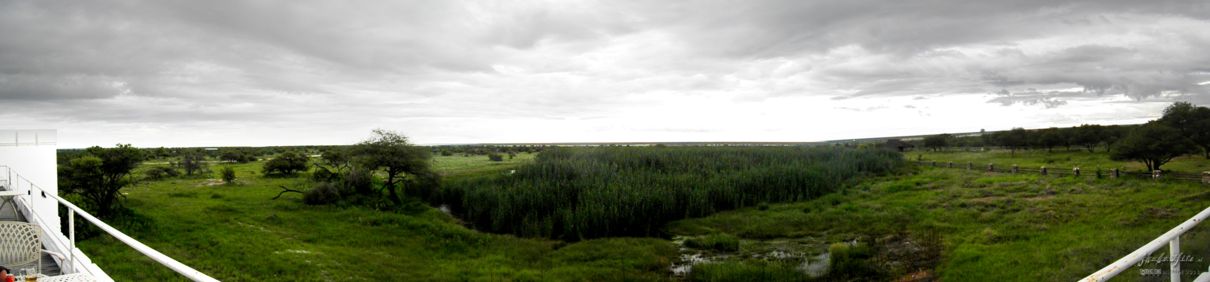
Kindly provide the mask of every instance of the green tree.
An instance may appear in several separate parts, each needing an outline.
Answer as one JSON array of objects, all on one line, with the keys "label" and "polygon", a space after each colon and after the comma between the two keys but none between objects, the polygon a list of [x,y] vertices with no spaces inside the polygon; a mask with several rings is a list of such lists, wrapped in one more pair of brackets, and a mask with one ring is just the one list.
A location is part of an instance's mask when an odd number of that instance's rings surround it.
[{"label": "green tree", "polygon": [[[407,178],[416,177],[430,174],[429,161],[431,157],[430,151],[424,148],[415,146],[408,142],[407,137],[391,131],[375,129],[371,138],[355,145],[351,149],[352,155],[356,157],[363,167],[373,170],[379,170],[385,173],[386,177],[381,188],[388,192],[388,199],[398,206],[402,205],[402,201],[397,192],[397,186]],[[424,183],[419,180],[415,183]]]},{"label": "green tree", "polygon": [[85,150],[85,154],[70,161],[59,167],[60,187],[65,193],[76,194],[82,197],[86,206],[93,210],[98,217],[105,218],[111,216],[121,206],[119,189],[132,182],[131,173],[144,159],[142,152],[128,144],[119,144],[113,148],[92,147]]},{"label": "green tree", "polygon": [[1161,166],[1174,158],[1194,151],[1196,147],[1189,139],[1182,136],[1180,131],[1158,122],[1153,121],[1134,129],[1115,144],[1110,157],[1115,160],[1133,160],[1143,162],[1149,170],[1159,170]]},{"label": "green tree", "polygon": [[1165,109],[1163,117],[1159,121],[1180,131],[1182,135],[1189,139],[1201,150],[1206,158],[1210,159],[1210,108],[1196,106],[1187,102],[1177,102]]},{"label": "green tree", "polygon": [[1091,124],[1084,124],[1074,128],[1071,130],[1072,139],[1071,143],[1082,146],[1091,153],[1094,152],[1096,146],[1104,140],[1103,127],[1099,125]]},{"label": "green tree", "polygon": [[1028,137],[1029,133],[1023,128],[1013,128],[1010,130],[997,133],[995,138],[1000,145],[1010,150],[1010,155],[1015,156],[1015,151],[1028,145]]},{"label": "green tree", "polygon": [[205,156],[202,152],[194,150],[182,152],[181,160],[178,164],[187,176],[192,176],[196,173],[204,172],[208,170],[206,163],[204,162]]},{"label": "green tree", "polygon": [[948,146],[950,141],[952,137],[950,134],[940,134],[928,136],[924,138],[924,147],[932,149],[935,151],[939,151],[939,150]]},{"label": "green tree", "polygon": [[245,163],[250,162],[256,159],[250,155],[242,150],[238,149],[225,149],[221,154],[219,158],[220,160],[225,162],[240,163]]},{"label": "green tree", "polygon": [[1032,135],[1034,136],[1032,139],[1036,147],[1045,148],[1048,152],[1052,152],[1055,146],[1061,146],[1063,143],[1063,137],[1058,129],[1058,128],[1051,127],[1046,129],[1035,130]]},{"label": "green tree", "polygon": [[334,170],[343,172],[351,166],[351,157],[346,150],[338,148],[332,148],[322,153],[322,159],[324,164],[330,167]]},{"label": "green tree", "polygon": [[280,176],[293,175],[299,172],[306,171],[309,163],[309,158],[301,153],[292,151],[288,151],[280,154],[274,158],[268,161],[263,165],[262,170],[265,175],[276,176]]}]

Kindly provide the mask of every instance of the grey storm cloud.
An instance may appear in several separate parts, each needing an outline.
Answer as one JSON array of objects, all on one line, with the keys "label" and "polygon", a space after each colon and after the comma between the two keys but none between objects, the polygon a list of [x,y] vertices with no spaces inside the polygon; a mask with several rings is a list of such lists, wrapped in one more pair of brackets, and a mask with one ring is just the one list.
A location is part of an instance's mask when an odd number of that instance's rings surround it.
[{"label": "grey storm cloud", "polygon": [[47,115],[52,119],[174,124],[196,121],[261,120],[302,124],[319,118],[332,123],[377,123],[424,119],[552,119],[616,115],[660,97],[685,95],[688,99],[733,95],[737,101],[757,101],[775,97],[814,96],[836,99],[933,95],[997,95],[988,103],[1062,106],[1067,98],[1124,94],[1137,100],[1177,93],[1185,100],[1210,102],[1210,28],[1210,5],[1205,1],[972,1],[950,0],[904,1],[371,1],[58,1],[0,0],[0,103],[23,106],[4,114]]}]

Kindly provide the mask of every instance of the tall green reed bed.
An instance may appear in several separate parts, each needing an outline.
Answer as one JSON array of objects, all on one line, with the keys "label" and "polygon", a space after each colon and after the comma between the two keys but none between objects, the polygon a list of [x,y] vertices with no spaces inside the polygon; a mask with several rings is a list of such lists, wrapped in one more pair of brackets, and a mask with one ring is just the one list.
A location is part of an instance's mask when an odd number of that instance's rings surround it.
[{"label": "tall green reed bed", "polygon": [[569,240],[614,236],[657,236],[665,223],[684,218],[705,216],[716,212],[771,202],[797,201],[815,198],[834,191],[846,182],[859,176],[888,174],[903,164],[901,155],[891,151],[838,148],[774,147],[599,147],[595,148],[559,148],[545,151],[532,163],[519,167],[515,173],[456,179],[444,185],[442,196],[453,212],[480,229],[494,232]]}]

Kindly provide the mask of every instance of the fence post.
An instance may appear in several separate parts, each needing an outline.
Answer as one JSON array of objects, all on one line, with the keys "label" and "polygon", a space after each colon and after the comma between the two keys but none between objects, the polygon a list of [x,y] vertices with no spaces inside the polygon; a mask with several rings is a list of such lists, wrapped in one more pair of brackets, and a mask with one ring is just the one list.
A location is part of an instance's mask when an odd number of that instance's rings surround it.
[{"label": "fence post", "polygon": [[994,165],[993,163],[989,163],[987,167],[988,172],[994,172]]},{"label": "fence post", "polygon": [[973,170],[973,164],[972,162],[968,162],[967,166],[967,170]]},{"label": "fence post", "polygon": [[1202,172],[1202,183],[1206,184],[1210,184],[1210,171],[1206,171]]},{"label": "fence post", "polygon": [[1120,169],[1118,168],[1113,168],[1112,173],[1112,178],[1120,178]]},{"label": "fence post", "polygon": [[952,168],[954,167],[954,163],[952,161],[947,163],[947,168]]},{"label": "fence post", "polygon": [[1161,176],[1161,170],[1153,170],[1152,174],[1152,178],[1156,180],[1158,180]]},{"label": "fence post", "polygon": [[1074,167],[1073,170],[1073,174],[1075,177],[1079,177],[1080,175],[1080,168],[1078,167]]},{"label": "fence post", "polygon": [[937,167],[936,162],[937,161],[930,161],[930,166],[935,167]]},{"label": "fence post", "polygon": [[1101,169],[1098,167],[1096,170],[1096,177],[1097,179],[1101,179],[1103,177]]},{"label": "fence post", "polygon": [[1040,169],[1040,174],[1043,175],[1048,175],[1048,168],[1044,166],[1043,165]]},{"label": "fence post", "polygon": [[1012,173],[1015,174],[1019,172],[1019,166],[1017,164],[1013,164],[1011,170]]}]

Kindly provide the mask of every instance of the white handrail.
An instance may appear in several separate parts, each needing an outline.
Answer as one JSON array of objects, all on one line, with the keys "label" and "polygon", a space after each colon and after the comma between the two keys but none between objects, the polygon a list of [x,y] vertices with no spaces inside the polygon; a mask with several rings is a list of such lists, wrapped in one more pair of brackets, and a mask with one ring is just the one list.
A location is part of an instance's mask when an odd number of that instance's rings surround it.
[{"label": "white handrail", "polygon": [[[69,209],[69,222],[74,223],[74,216],[78,215],[115,238],[157,262],[194,281],[198,281],[215,282],[219,281],[176,260],[163,254],[114,228],[93,216],[87,212],[66,200],[52,193],[47,193],[39,187],[26,179],[31,189],[30,193],[31,205],[33,196],[40,194],[44,197],[49,197],[54,199],[61,205]],[[71,252],[74,256],[74,224],[70,229],[72,241],[72,248]],[[8,169],[11,175],[15,174],[10,167],[4,166],[0,166]],[[16,178],[24,179],[25,178],[16,173]],[[34,193],[32,189],[38,189],[39,193]],[[12,175],[8,181],[12,182]],[[38,221],[43,221],[40,217]]]},{"label": "white handrail", "polygon": [[1193,217],[1136,250],[1094,273],[1080,280],[1082,282],[1095,282],[1106,281],[1146,258],[1147,256],[1168,244],[1170,249],[1169,259],[1171,276],[1170,274],[1171,281],[1179,282],[1181,272],[1179,266],[1180,262],[1179,239],[1180,236],[1210,216],[1210,206]]}]

